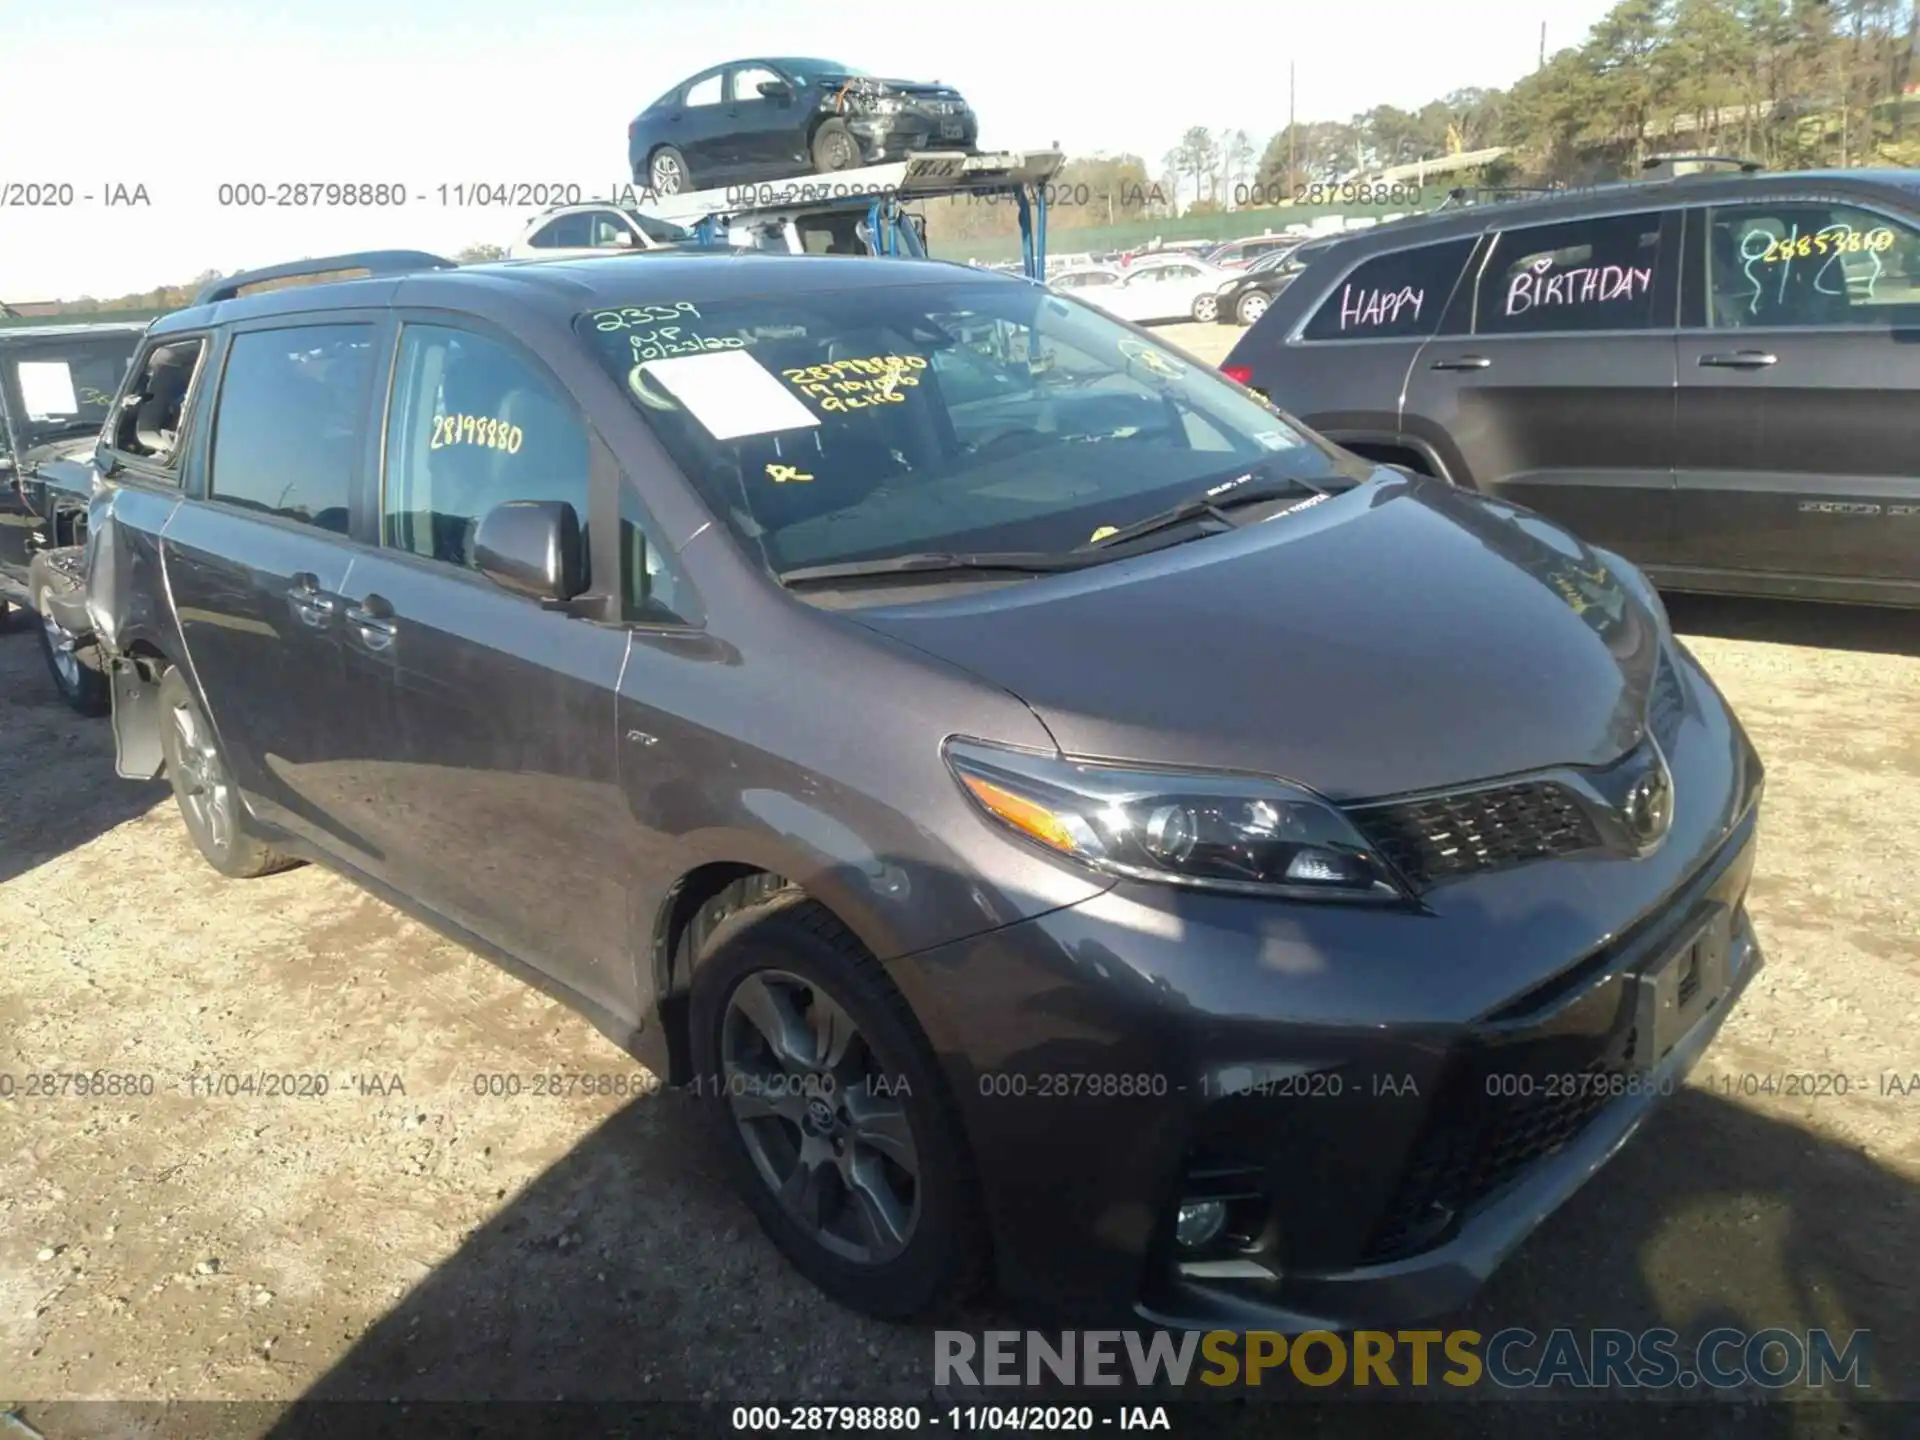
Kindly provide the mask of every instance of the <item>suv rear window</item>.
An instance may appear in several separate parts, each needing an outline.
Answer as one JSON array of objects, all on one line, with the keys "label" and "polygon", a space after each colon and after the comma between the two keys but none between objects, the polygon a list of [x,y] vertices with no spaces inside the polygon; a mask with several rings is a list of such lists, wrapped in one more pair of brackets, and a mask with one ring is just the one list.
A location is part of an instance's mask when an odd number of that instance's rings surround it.
[{"label": "suv rear window", "polygon": [[714,512],[775,570],[936,549],[1062,551],[1088,544],[1097,529],[1127,525],[1210,486],[1271,465],[1305,478],[1351,476],[1350,464],[1211,371],[1092,310],[1025,283],[961,281],[604,309],[580,317],[576,330],[642,411]]},{"label": "suv rear window", "polygon": [[1470,237],[1380,255],[1361,264],[1336,287],[1304,329],[1303,338],[1311,340],[1391,338],[1432,335],[1477,239]]}]

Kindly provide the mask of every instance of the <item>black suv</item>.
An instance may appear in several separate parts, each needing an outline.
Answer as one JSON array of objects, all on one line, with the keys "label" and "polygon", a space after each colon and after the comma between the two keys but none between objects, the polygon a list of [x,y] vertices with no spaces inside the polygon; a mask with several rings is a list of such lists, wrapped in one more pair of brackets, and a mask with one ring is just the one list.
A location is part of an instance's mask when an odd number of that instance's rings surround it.
[{"label": "black suv", "polygon": [[88,644],[77,575],[93,472],[83,459],[93,448],[145,326],[138,322],[39,325],[0,330],[0,620],[15,604],[36,612],[50,673],[64,701],[83,714],[102,714],[108,704],[95,649]]},{"label": "black suv", "polygon": [[1910,170],[1696,175],[1463,209],[1395,224],[1347,241],[1285,291],[1222,367],[1352,450],[1522,503],[1633,559],[1665,588],[1894,604],[1920,604],[1920,455],[1913,423],[1920,359],[1920,177]]}]

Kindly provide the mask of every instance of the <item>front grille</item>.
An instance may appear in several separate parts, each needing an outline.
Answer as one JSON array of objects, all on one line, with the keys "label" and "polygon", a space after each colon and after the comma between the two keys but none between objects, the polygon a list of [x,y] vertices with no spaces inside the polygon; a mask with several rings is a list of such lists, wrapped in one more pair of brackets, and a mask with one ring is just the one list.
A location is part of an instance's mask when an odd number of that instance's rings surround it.
[{"label": "front grille", "polygon": [[[1460,1216],[1527,1169],[1567,1145],[1615,1097],[1614,1078],[1625,1075],[1637,1036],[1631,1031],[1621,1052],[1594,1060],[1577,1072],[1546,1075],[1480,1069],[1449,1091],[1417,1141],[1407,1167],[1369,1241],[1361,1263],[1384,1263],[1440,1242]],[[1489,1079],[1508,1082],[1525,1093],[1488,1095]]]},{"label": "front grille", "polygon": [[1530,860],[1568,855],[1601,846],[1601,837],[1595,823],[1570,790],[1555,781],[1540,780],[1359,808],[1349,813],[1369,844],[1418,889],[1452,877],[1512,866]]}]

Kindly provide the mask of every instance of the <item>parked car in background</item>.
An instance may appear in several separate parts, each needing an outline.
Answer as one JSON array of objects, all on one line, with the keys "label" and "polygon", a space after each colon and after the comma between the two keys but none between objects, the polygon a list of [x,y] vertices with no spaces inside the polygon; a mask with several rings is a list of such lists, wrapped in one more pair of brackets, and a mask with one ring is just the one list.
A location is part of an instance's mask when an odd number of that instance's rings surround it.
[{"label": "parked car in background", "polygon": [[1070,267],[1048,277],[1047,283],[1050,288],[1067,293],[1078,293],[1091,289],[1117,285],[1125,279],[1128,272],[1116,266],[1090,264]]},{"label": "parked car in background", "polygon": [[553,208],[531,219],[507,251],[509,259],[568,258],[669,247],[689,241],[692,236],[683,228],[630,207],[604,204],[580,204]]},{"label": "parked car in background", "polygon": [[[94,471],[89,459],[146,325],[140,323],[93,323],[0,328],[0,622],[14,605],[33,611],[50,674],[64,702],[83,714],[103,714],[107,704],[105,682],[80,600],[79,565]],[[156,410],[137,420],[157,427],[167,422]]]},{"label": "parked car in background", "polygon": [[1229,241],[1214,247],[1206,252],[1203,257],[1207,262],[1226,269],[1237,269],[1249,266],[1256,261],[1294,249],[1306,238],[1298,234],[1278,234],[1247,237]]},{"label": "parked car in background", "polygon": [[1220,323],[1249,326],[1257,322],[1266,312],[1272,301],[1343,237],[1335,236],[1307,242],[1274,255],[1234,275],[1217,289],[1214,318]]},{"label": "parked car in background", "polygon": [[1076,291],[1089,301],[1119,318],[1142,324],[1190,320],[1209,321],[1215,318],[1216,291],[1234,274],[1194,259],[1161,253],[1140,258],[1121,272],[1116,284],[1092,284]]},{"label": "parked car in background", "polygon": [[1920,188],[1909,170],[1824,173],[1700,173],[1449,211],[1380,228],[1345,242],[1294,283],[1229,355],[1226,368],[1353,449],[1527,506],[1632,559],[1670,589],[1920,605],[1920,448],[1913,441],[1920,376]]},{"label": "parked car in background", "polygon": [[880,79],[839,61],[781,57],[734,61],[706,70],[674,87],[631,121],[628,132],[630,166],[634,182],[662,196],[729,184],[776,181],[804,171],[826,173],[900,159],[922,150],[977,150],[978,121],[971,107],[956,88],[937,82]]},{"label": "parked car in background", "polygon": [[[118,773],[169,779],[193,847],[235,879],[317,858],[575,1006],[667,1083],[688,1088],[730,1177],[776,1247],[835,1300],[892,1319],[957,1308],[989,1275],[1027,1308],[1183,1330],[1388,1328],[1451,1313],[1678,1088],[1763,963],[1745,909],[1764,787],[1746,734],[1634,568],[1509,505],[1345,453],[1171,347],[1035,285],[926,261],[732,256],[691,249],[633,263],[467,266],[403,257],[360,280],[259,287],[341,268],[341,256],[224,280],[152,329],[103,446],[87,567],[88,606],[111,653]],[[165,370],[195,377],[180,442],[156,446],[136,423]]]}]

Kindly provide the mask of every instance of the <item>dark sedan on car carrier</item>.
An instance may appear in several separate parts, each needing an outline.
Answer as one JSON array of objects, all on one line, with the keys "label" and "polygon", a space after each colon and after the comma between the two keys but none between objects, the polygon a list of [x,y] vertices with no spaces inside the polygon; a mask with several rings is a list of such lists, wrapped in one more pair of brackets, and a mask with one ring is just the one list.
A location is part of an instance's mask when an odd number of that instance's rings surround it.
[{"label": "dark sedan on car carrier", "polygon": [[[1702,1053],[1762,962],[1746,910],[1763,778],[1745,733],[1633,567],[1504,502],[1354,458],[1148,334],[1038,285],[922,260],[655,252],[632,259],[459,267],[420,255],[337,257],[226,279],[148,336],[99,456],[86,598],[111,661],[120,772],[168,775],[199,853],[235,878],[317,858],[576,1006],[663,1078],[694,1090],[742,1194],[779,1250],[837,1300],[893,1318],[951,1306],[989,1274],[1019,1300],[1176,1326],[1339,1330],[1448,1313],[1627,1139]],[[137,425],[152,390],[191,397],[174,431]],[[358,263],[368,278],[263,289]]]}]

